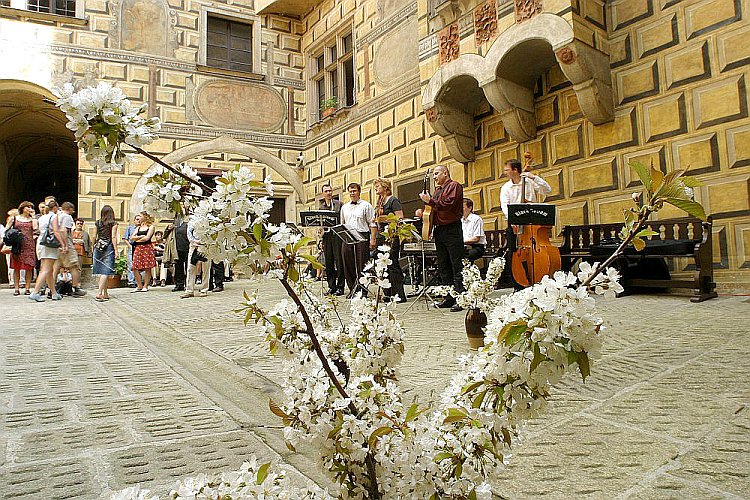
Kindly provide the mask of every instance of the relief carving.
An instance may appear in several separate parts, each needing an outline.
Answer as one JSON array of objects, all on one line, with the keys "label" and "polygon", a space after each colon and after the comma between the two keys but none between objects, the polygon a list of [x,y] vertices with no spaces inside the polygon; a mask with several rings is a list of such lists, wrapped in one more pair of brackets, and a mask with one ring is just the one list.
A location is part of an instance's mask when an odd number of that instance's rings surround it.
[{"label": "relief carving", "polygon": [[434,106],[425,110],[425,115],[428,121],[428,122],[433,123],[438,119],[438,113],[437,108],[438,107]]},{"label": "relief carving", "polygon": [[445,64],[459,58],[459,28],[458,23],[454,23],[442,29],[438,34],[439,53],[440,65]]},{"label": "relief carving", "polygon": [[537,14],[541,13],[543,9],[542,2],[541,0],[514,0],[515,22],[520,23],[530,19]]},{"label": "relief carving", "polygon": [[477,7],[474,11],[474,23],[476,43],[478,46],[492,39],[495,35],[497,31],[497,13],[495,0],[487,0],[485,3]]},{"label": "relief carving", "polygon": [[194,92],[194,104],[197,115],[206,123],[223,128],[264,132],[273,132],[279,129],[286,118],[287,106],[281,95],[269,86],[250,83],[229,82],[218,80],[209,80],[199,86]]},{"label": "relief carving", "polygon": [[576,56],[572,49],[568,48],[569,47],[565,47],[559,50],[558,50],[556,54],[559,61],[565,64],[571,64],[576,61]]},{"label": "relief carving", "polygon": [[170,8],[165,0],[108,0],[108,9],[113,18],[110,24],[109,35],[112,48],[161,56],[172,57],[177,47],[177,16],[176,11]]}]

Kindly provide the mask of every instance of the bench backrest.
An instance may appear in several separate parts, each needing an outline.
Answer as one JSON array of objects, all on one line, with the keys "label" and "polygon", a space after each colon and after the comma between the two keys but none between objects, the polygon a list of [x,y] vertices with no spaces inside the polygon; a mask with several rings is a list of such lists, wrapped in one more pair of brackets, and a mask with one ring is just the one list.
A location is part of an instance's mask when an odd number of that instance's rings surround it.
[{"label": "bench backrest", "polygon": [[[691,217],[678,218],[648,221],[645,226],[660,234],[645,238],[649,240],[693,240],[698,241],[703,240],[704,231],[711,231],[712,222],[710,216],[707,222],[703,222],[699,219]],[[606,224],[572,225],[563,227],[563,244],[560,250],[571,251],[587,251],[591,246],[599,243],[603,240],[617,237],[624,224],[620,223]]]},{"label": "bench backrest", "polygon": [[501,250],[505,248],[505,230],[496,229],[494,230],[486,230],[485,235],[487,242],[485,252],[489,254],[495,254]]}]

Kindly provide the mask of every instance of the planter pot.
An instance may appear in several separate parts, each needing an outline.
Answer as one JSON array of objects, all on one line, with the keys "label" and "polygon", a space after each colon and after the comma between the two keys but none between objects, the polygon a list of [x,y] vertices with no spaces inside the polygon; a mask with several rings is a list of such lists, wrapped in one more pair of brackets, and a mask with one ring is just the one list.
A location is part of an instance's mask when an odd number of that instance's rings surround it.
[{"label": "planter pot", "polygon": [[485,313],[478,309],[474,308],[469,308],[466,314],[465,321],[465,327],[468,341],[470,348],[475,350],[484,346],[484,328],[487,324],[487,318]]},{"label": "planter pot", "polygon": [[115,276],[108,276],[107,281],[107,285],[108,289],[119,288],[121,285],[121,276],[117,275],[113,275]]},{"label": "planter pot", "polygon": [[337,109],[338,108],[327,108],[323,109],[322,114],[322,118],[326,118],[334,114]]}]

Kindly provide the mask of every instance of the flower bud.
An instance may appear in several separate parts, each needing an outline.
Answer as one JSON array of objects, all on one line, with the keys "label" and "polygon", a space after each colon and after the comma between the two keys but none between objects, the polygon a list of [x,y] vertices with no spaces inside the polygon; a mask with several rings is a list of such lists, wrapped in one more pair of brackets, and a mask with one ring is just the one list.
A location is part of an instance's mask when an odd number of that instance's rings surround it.
[{"label": "flower bud", "polygon": [[641,192],[635,192],[631,194],[633,201],[637,203],[640,201],[642,194]]}]

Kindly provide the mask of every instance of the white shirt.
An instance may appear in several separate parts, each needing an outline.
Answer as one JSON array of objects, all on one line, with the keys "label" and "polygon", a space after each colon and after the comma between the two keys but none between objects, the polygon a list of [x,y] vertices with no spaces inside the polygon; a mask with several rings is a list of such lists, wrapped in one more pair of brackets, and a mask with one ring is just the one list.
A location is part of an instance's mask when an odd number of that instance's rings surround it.
[{"label": "white shirt", "polygon": [[342,224],[350,230],[362,233],[370,232],[370,221],[374,220],[375,212],[373,206],[369,203],[361,199],[355,204],[349,202],[343,205],[341,209],[341,218]]},{"label": "white shirt", "polygon": [[465,243],[469,239],[479,236],[479,241],[471,244],[480,244],[486,246],[487,242],[483,226],[483,219],[476,214],[470,213],[467,218],[462,218],[463,239]]},{"label": "white shirt", "polygon": [[56,214],[52,212],[47,213],[47,214],[40,216],[38,220],[39,234],[44,235],[50,223],[52,217],[56,216]]},{"label": "white shirt", "polygon": [[[503,185],[501,189],[500,196],[501,208],[506,218],[508,217],[508,204],[517,204],[522,202],[522,193],[523,179],[516,185],[510,180]],[[551,192],[551,186],[539,176],[535,176],[532,178],[526,178],[526,198],[538,203],[543,202],[546,195]]]}]

